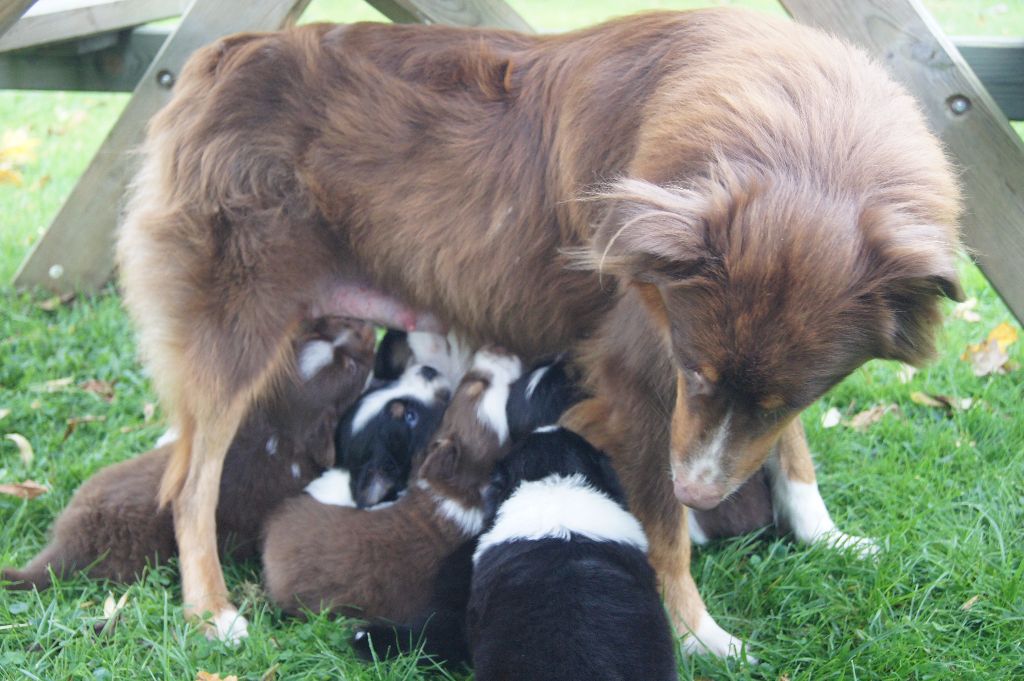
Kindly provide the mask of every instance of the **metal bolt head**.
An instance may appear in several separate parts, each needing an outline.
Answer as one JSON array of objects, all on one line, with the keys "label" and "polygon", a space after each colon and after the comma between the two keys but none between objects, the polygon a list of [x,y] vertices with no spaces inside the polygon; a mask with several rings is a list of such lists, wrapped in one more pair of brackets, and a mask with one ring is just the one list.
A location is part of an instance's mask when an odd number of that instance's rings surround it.
[{"label": "metal bolt head", "polygon": [[174,85],[175,79],[174,74],[170,71],[166,69],[161,69],[156,75],[157,84],[166,89],[170,89]]},{"label": "metal bolt head", "polygon": [[62,265],[58,264],[55,264],[50,267],[48,271],[48,275],[51,279],[56,280],[60,279],[64,273],[64,269]]},{"label": "metal bolt head", "polygon": [[969,98],[961,94],[957,94],[948,98],[946,103],[950,111],[956,116],[960,116],[968,112],[971,108],[972,104]]}]

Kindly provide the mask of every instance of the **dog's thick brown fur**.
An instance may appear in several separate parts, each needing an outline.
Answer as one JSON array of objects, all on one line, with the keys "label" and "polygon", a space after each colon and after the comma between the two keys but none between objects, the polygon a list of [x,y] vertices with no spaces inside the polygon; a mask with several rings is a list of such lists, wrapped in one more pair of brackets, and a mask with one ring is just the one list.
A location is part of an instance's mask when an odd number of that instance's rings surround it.
[{"label": "dog's thick brown fur", "polygon": [[[864,54],[819,32],[759,14],[723,9],[636,16],[560,36],[528,36],[502,31],[397,25],[307,26],[275,34],[231,36],[194,54],[180,77],[172,102],[151,122],[140,174],[117,249],[124,293],[162,399],[186,434],[164,481],[164,498],[174,502],[187,612],[231,612],[215,551],[214,508],[223,455],[249,403],[274,386],[289,351],[288,339],[304,314],[330,308],[407,326],[423,321],[408,310],[427,311],[474,342],[497,341],[530,359],[579,344],[594,399],[569,416],[622,445],[617,458],[632,504],[646,527],[670,609],[682,630],[693,629],[703,606],[689,577],[685,515],[678,502],[712,507],[760,467],[801,409],[872,356],[919,363],[929,355],[941,296],[959,297],[955,262],[958,192],[948,164],[912,99]],[[804,447],[780,447],[783,471],[813,482],[813,467]],[[355,295],[358,285],[385,292],[409,307],[388,307]]]}]

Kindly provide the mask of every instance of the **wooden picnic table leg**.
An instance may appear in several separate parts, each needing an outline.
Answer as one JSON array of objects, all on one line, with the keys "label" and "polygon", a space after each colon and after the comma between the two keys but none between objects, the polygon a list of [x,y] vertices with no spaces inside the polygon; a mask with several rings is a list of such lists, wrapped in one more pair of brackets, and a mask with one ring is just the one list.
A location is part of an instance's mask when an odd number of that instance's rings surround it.
[{"label": "wooden picnic table leg", "polygon": [[[918,0],[780,0],[793,18],[850,40],[871,52],[917,97],[933,129],[941,136],[961,175],[967,211],[963,221],[963,237],[983,272],[1019,321],[1024,322],[1024,143],[1010,126],[1008,120],[940,27]],[[892,121],[893,135],[900,135],[900,121]]]},{"label": "wooden picnic table leg", "polygon": [[21,287],[39,286],[60,293],[97,289],[108,280],[113,269],[113,240],[125,189],[134,165],[129,152],[142,142],[147,121],[169,100],[174,80],[190,54],[198,48],[224,35],[247,30],[275,30],[295,21],[308,4],[309,0],[249,0],[243,3],[196,0],[189,8],[142,78],[121,115],[46,232],[20,267],[14,285]]}]

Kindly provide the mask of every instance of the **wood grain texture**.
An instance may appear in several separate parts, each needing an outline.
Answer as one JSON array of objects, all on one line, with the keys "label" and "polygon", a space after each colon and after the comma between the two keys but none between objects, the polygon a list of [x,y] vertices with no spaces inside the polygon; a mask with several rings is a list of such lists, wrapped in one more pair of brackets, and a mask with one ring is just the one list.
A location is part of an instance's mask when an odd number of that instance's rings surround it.
[{"label": "wood grain texture", "polygon": [[[818,27],[864,47],[886,65],[892,74],[917,97],[934,131],[940,135],[959,169],[967,204],[963,224],[963,237],[981,268],[1018,320],[1024,320],[1024,144],[1008,123],[1007,118],[936,22],[917,0],[781,0],[785,8],[800,22]],[[952,104],[958,102],[968,105],[963,113],[956,113]],[[899,121],[893,121],[893,134],[899,134]]]},{"label": "wood grain texture", "polygon": [[40,0],[5,34],[0,37],[0,53],[38,45],[57,42],[134,26],[157,20],[180,15],[187,4],[187,0]]},{"label": "wood grain texture", "polygon": [[169,100],[171,90],[158,83],[158,75],[165,72],[173,78],[193,51],[223,35],[245,30],[274,30],[295,21],[310,0],[250,0],[244,4],[196,0],[147,70],[121,115],[46,232],[20,267],[14,282],[17,287],[42,287],[58,293],[96,289],[107,281],[113,269],[113,238],[125,189],[133,168],[130,151],[142,142],[147,120]]},{"label": "wood grain texture", "polygon": [[509,29],[524,32],[532,32],[531,26],[506,3],[501,0],[367,0],[369,4],[396,23],[436,23],[460,26],[477,26]]}]

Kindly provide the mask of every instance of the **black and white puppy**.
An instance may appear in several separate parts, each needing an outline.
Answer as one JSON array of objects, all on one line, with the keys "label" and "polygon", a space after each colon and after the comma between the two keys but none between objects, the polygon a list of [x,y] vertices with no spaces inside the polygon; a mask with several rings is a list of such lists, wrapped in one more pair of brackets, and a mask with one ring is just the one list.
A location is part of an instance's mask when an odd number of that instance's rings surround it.
[{"label": "black and white puppy", "polygon": [[565,411],[587,396],[580,386],[569,360],[564,355],[537,364],[512,385],[506,407],[511,439],[514,443],[541,427],[556,424]]},{"label": "black and white puppy", "polygon": [[397,379],[379,384],[364,393],[342,417],[335,432],[336,465],[307,487],[307,492],[324,503],[365,508],[396,499],[406,487],[417,455],[423,452],[440,424],[451,395],[451,385],[447,377],[430,366],[415,364],[407,368]]},{"label": "black and white puppy", "polygon": [[552,426],[527,436],[495,470],[489,494],[497,510],[492,527],[481,537],[473,557],[474,566],[466,622],[467,638],[477,681],[517,678],[544,681],[643,679],[649,681],[678,679],[673,637],[657,587],[655,574],[646,557],[647,541],[639,522],[626,509],[624,493],[607,457],[573,432]]},{"label": "black and white puppy", "polygon": [[395,330],[388,330],[378,345],[373,375],[376,380],[393,380],[399,377],[406,368],[414,364],[424,364],[434,368],[447,377],[452,386],[457,386],[468,369],[473,355],[468,345],[452,332],[446,335],[419,331],[406,332]]}]

